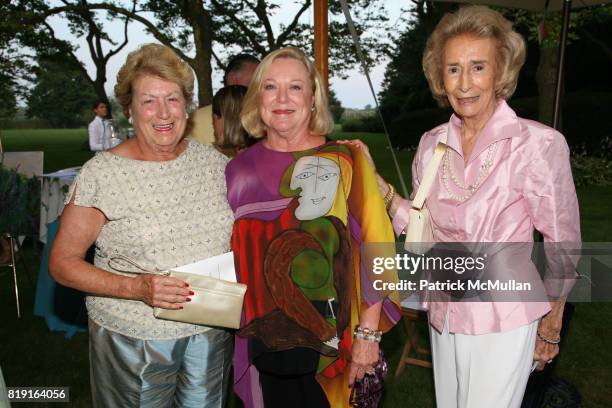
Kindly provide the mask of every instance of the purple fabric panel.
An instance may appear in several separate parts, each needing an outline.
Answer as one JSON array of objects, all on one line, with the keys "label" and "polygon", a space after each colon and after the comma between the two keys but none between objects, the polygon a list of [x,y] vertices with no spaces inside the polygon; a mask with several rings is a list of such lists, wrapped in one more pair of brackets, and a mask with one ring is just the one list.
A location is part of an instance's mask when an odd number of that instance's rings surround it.
[{"label": "purple fabric panel", "polygon": [[263,408],[263,397],[261,392],[261,388],[259,384],[259,376],[256,368],[249,364],[248,353],[248,340],[235,335],[235,341],[233,361],[234,367],[234,390],[243,402],[245,408]]},{"label": "purple fabric panel", "polygon": [[[372,284],[369,280],[363,264],[360,264],[359,272],[360,276],[361,295],[363,300],[369,305],[379,302],[381,300],[378,292],[374,289]],[[349,226],[351,234],[357,245],[361,248],[362,242],[362,234],[360,226],[355,218],[349,212]]]},{"label": "purple fabric panel", "polygon": [[402,317],[400,312],[400,308],[392,302],[389,298],[385,298],[383,302],[383,311],[389,319],[394,325],[400,321]]},{"label": "purple fabric panel", "polygon": [[228,191],[227,195],[229,204],[234,212],[242,205],[259,202],[272,201],[283,198],[279,192],[279,184],[284,172],[294,159],[292,153],[284,152],[278,152],[267,149],[259,142],[243,152],[230,161],[226,168],[226,176]]}]

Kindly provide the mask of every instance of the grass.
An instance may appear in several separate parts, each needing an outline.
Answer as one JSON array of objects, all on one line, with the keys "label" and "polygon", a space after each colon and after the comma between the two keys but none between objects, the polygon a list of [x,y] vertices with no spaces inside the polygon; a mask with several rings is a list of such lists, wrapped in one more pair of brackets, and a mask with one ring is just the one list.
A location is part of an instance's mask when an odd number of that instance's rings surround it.
[{"label": "grass", "polygon": [[16,130],[1,130],[0,136],[2,140],[2,145],[5,151],[44,151],[44,172],[46,173],[55,171],[61,169],[81,165],[93,156],[93,152],[80,148],[88,140],[87,135],[87,129],[82,129],[38,129]]},{"label": "grass", "polygon": [[[44,321],[32,315],[38,259],[30,249],[24,256],[30,273],[25,273],[23,265],[19,265],[22,313],[22,319],[16,319],[11,275],[0,269],[0,340],[0,362],[7,386],[70,386],[70,404],[54,404],[49,406],[90,407],[87,333],[80,333],[66,340],[62,333],[49,332]],[[559,359],[557,374],[575,385],[581,391],[584,408],[600,408],[612,406],[612,392],[609,385],[612,381],[612,353],[609,346],[612,335],[612,304],[607,303],[578,304],[567,336],[565,349]],[[45,150],[45,172],[82,164],[92,154],[79,148],[86,139],[85,129],[72,130],[42,130],[2,131],[2,140],[5,150]],[[399,378],[389,375],[383,407],[434,407],[432,374],[430,369],[408,366]],[[583,237],[584,241],[611,241],[612,225],[610,218],[612,207],[612,187],[589,187],[578,190],[581,209]],[[383,136],[378,134],[355,134],[335,133],[334,138],[360,138],[368,144],[381,174],[392,183],[399,186],[393,163]],[[398,324],[383,340],[383,347],[390,364],[390,372],[393,373],[398,362],[405,337],[403,326]],[[397,152],[404,178],[410,181],[410,167],[413,151]],[[423,343],[427,344],[427,328],[423,323],[419,328]],[[228,407],[235,408],[242,405],[233,396]],[[46,404],[36,404],[37,408]]]}]

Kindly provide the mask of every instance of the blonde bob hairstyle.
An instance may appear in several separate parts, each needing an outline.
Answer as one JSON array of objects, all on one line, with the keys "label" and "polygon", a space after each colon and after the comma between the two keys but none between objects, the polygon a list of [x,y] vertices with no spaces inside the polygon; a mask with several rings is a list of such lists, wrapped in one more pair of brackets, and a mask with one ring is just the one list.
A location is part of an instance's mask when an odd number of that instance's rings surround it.
[{"label": "blonde bob hairstyle", "polygon": [[452,38],[463,35],[467,35],[482,38],[492,38],[497,44],[497,75],[495,87],[495,94],[497,99],[510,99],[516,88],[519,72],[525,61],[526,55],[526,49],[525,42],[522,36],[513,30],[512,23],[503,17],[500,13],[485,6],[466,6],[453,13],[447,13],[440,21],[428,39],[423,56],[422,66],[433,96],[441,106],[448,106],[449,104],[443,84],[443,77],[444,63],[443,58],[446,44]]},{"label": "blonde bob hairstyle", "polygon": [[181,59],[169,48],[159,44],[151,43],[144,45],[129,54],[126,61],[119,71],[117,77],[117,83],[114,88],[115,95],[121,106],[126,117],[130,116],[129,111],[129,107],[132,101],[133,91],[133,84],[139,77],[147,75],[155,76],[174,83],[178,84],[181,89],[187,107],[191,105],[193,100],[194,78],[193,72],[189,65]]},{"label": "blonde bob hairstyle", "polygon": [[240,116],[242,125],[250,135],[256,138],[263,138],[266,134],[266,126],[263,122],[259,112],[260,98],[264,76],[273,61],[280,58],[290,58],[302,62],[307,69],[310,77],[314,99],[314,109],[311,115],[309,125],[309,129],[313,134],[322,135],[327,135],[333,130],[333,119],[328,107],[328,98],[320,75],[312,62],[301,49],[291,47],[276,50],[267,55],[259,65],[255,72],[251,83],[248,89]]}]

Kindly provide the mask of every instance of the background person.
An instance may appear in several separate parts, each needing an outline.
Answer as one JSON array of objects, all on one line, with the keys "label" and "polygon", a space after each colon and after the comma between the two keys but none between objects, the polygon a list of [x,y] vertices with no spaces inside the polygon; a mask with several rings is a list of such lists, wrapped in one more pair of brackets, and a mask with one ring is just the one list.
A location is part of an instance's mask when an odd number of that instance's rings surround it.
[{"label": "background person", "polygon": [[[422,137],[412,165],[413,197],[417,190],[439,140],[447,134],[447,148],[426,202],[431,218],[435,242],[532,242],[534,228],[541,232],[546,242],[580,243],[580,231],[578,204],[569,161],[569,150],[563,135],[545,125],[518,117],[506,102],[515,90],[519,72],[525,60],[525,42],[501,14],[484,6],[469,6],[444,16],[428,39],[423,58],[423,68],[433,95],[441,105],[449,105],[455,110],[449,121],[425,133]],[[540,369],[557,355],[564,303],[564,297],[550,302],[499,302],[429,303],[429,317],[437,404],[439,408],[520,407],[533,362]],[[402,198],[379,176],[381,194],[391,198],[390,212],[395,230],[399,234],[406,230],[411,201]],[[365,144],[354,142],[366,151]],[[566,276],[573,279],[574,269]]]},{"label": "background person", "polygon": [[243,127],[240,121],[240,113],[247,88],[241,85],[231,85],[223,88],[218,91],[213,98],[212,108],[213,116],[213,124],[215,139],[213,146],[228,157],[233,157],[241,151],[254,143],[255,139],[251,138]]},{"label": "background person", "polygon": [[[253,75],[260,61],[252,55],[243,53],[231,58],[226,67],[224,75],[224,86],[235,85],[249,86]],[[212,105],[207,105],[200,108],[191,114],[192,125],[188,136],[193,140],[206,144],[210,144],[214,142],[214,132],[212,120]]]},{"label": "background person", "polygon": [[102,151],[111,148],[110,144],[111,132],[109,127],[105,120],[108,114],[108,108],[106,103],[101,101],[97,101],[93,104],[92,109],[96,116],[88,126],[88,132],[89,146],[91,151]]},{"label": "background person", "polygon": [[[326,137],[333,127],[326,94],[314,65],[300,49],[284,48],[270,53],[258,67],[245,98],[241,119],[248,133],[261,140],[234,158],[227,166],[228,200],[236,217],[232,239],[239,281],[247,284],[243,326],[237,334],[234,364],[235,388],[246,406],[285,407],[343,407],[349,404],[350,386],[356,378],[361,379],[378,361],[381,330],[386,330],[399,319],[397,305],[384,296],[368,295],[366,283],[358,294],[355,289],[367,275],[359,266],[360,243],[393,241],[393,233],[371,169],[362,153],[327,141]],[[354,340],[353,330],[358,324],[360,328]],[[377,336],[363,336],[370,331]]]},{"label": "background person", "polygon": [[[86,163],[70,189],[68,202],[62,214],[59,230],[51,251],[49,266],[52,276],[62,284],[86,292],[89,324],[92,399],[95,407],[223,407],[231,350],[231,336],[225,331],[208,327],[155,319],[152,308],[182,309],[182,303],[201,294],[192,292],[182,280],[148,273],[132,274],[119,271],[143,272],[130,264],[116,259],[119,255],[130,259],[146,271],[163,271],[228,251],[232,216],[225,197],[224,173],[226,158],[214,149],[185,139],[186,107],[193,100],[193,71],[168,48],[157,44],[148,44],[131,53],[118,74],[115,93],[127,117],[132,120],[136,136],[108,151],[97,155]],[[83,261],[86,249],[95,242],[95,266]]]}]

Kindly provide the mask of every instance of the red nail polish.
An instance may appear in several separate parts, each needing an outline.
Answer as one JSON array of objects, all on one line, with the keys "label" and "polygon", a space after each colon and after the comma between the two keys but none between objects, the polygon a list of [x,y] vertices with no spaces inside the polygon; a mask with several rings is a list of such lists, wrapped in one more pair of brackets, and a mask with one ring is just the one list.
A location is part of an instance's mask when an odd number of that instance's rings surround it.
[{"label": "red nail polish", "polygon": [[189,293],[189,295],[194,295],[194,292],[190,290]]},{"label": "red nail polish", "polygon": [[186,302],[191,302],[191,299],[190,298],[186,298]]},{"label": "red nail polish", "polygon": [[183,306],[180,306],[179,309],[183,309]]}]

